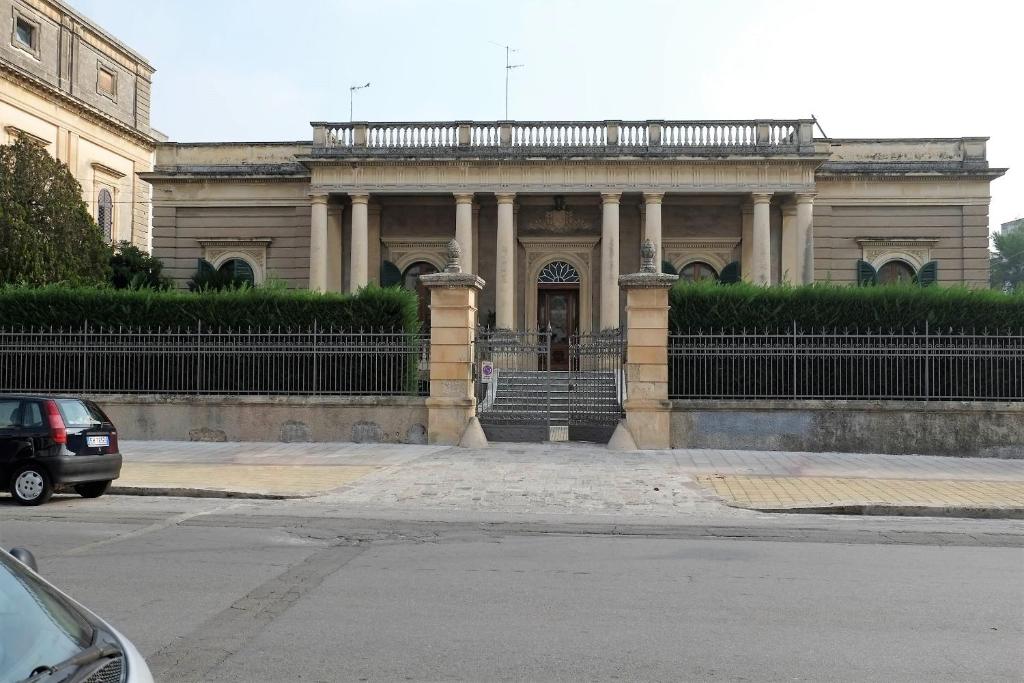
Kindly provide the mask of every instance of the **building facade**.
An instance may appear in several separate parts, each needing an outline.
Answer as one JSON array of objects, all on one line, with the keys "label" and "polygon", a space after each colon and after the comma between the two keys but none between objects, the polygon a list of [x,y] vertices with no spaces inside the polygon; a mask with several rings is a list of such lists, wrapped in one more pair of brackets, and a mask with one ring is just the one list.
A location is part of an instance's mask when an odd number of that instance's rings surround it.
[{"label": "building facade", "polygon": [[881,281],[906,280],[934,261],[939,283],[987,286],[990,183],[1005,171],[988,167],[985,138],[913,139],[815,139],[812,120],[749,121],[314,123],[312,142],[167,144],[158,146],[154,171],[143,175],[154,187],[153,251],[182,285],[195,272],[199,258],[261,283],[273,278],[295,287],[347,292],[373,282],[417,287],[418,276],[444,267],[447,242],[454,237],[462,248],[464,266],[487,281],[479,302],[479,323],[518,329],[547,328],[586,332],[619,327],[624,314],[617,277],[639,269],[641,239],[650,238],[658,248],[657,263],[688,280],[739,276],[754,283],[856,282],[859,260],[871,265]]},{"label": "building facade", "polygon": [[151,212],[150,186],[137,175],[152,170],[154,149],[165,137],[150,127],[150,93],[154,68],[142,57],[60,1],[53,0],[0,0],[0,143],[7,144],[20,134],[37,142],[67,165],[82,187],[83,198],[110,241],[126,240],[149,249]]}]

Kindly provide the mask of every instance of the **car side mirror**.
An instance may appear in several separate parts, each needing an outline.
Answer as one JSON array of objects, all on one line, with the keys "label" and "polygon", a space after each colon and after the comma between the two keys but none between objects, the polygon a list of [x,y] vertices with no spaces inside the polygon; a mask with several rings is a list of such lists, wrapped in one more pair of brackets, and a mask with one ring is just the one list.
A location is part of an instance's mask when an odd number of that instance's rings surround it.
[{"label": "car side mirror", "polygon": [[34,571],[38,573],[38,566],[34,555],[27,549],[20,547],[10,549],[9,553],[10,555]]}]

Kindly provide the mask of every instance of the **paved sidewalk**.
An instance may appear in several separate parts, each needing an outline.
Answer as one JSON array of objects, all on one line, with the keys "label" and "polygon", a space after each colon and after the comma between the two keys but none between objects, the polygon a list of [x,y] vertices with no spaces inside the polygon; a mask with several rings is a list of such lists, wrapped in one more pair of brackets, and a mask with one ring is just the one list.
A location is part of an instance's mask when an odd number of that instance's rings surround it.
[{"label": "paved sidewalk", "polygon": [[788,511],[825,511],[971,515],[1014,517],[1024,515],[1024,460],[754,451],[678,450],[618,453],[590,444],[492,444],[490,449],[476,450],[431,446],[338,443],[327,444],[138,442],[121,442],[126,461],[122,478],[116,483],[120,492],[265,497],[314,497],[335,508],[363,513],[470,512],[492,515],[604,515],[619,518],[671,518],[699,514],[750,514],[751,510]]}]

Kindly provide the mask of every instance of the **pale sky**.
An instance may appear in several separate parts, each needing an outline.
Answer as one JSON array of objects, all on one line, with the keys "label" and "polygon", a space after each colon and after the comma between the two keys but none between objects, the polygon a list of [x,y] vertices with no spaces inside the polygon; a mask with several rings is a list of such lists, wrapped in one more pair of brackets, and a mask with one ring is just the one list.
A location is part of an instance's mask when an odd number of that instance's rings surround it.
[{"label": "pale sky", "polygon": [[152,124],[175,141],[310,140],[310,120],[348,121],[349,86],[370,81],[371,87],[356,94],[355,119],[397,121],[504,118],[504,51],[490,41],[517,46],[514,62],[526,65],[512,73],[509,116],[514,119],[613,119],[792,118],[816,116],[829,137],[929,137],[989,136],[989,163],[1012,170],[992,185],[991,227],[1024,214],[1024,4],[1014,0],[930,1],[672,0],[583,1],[393,0],[291,0],[67,0],[155,65]]}]

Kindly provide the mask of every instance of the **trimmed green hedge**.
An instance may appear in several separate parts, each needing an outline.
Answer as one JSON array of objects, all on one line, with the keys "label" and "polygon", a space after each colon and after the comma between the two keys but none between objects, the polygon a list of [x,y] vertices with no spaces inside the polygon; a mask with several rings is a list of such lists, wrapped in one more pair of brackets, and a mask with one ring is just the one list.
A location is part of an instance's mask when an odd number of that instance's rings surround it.
[{"label": "trimmed green hedge", "polygon": [[391,330],[413,332],[419,329],[417,299],[415,293],[397,288],[366,287],[356,294],[319,294],[306,291],[263,288],[195,293],[178,291],[128,290],[50,286],[37,288],[9,286],[0,288],[0,328],[13,329],[48,327],[77,329],[88,323],[90,327],[173,328],[195,328],[201,324],[203,328],[240,329],[275,328],[306,329],[315,323],[320,327],[359,331]]},{"label": "trimmed green hedge", "polygon": [[724,286],[713,283],[681,283],[670,291],[670,329],[675,331],[720,329],[789,328],[795,323],[804,330],[827,328],[874,330],[923,329],[926,322],[931,330],[1024,330],[1024,293],[1006,294],[992,290],[957,288],[906,286],[857,287],[823,284],[799,287],[760,287],[742,283]]}]

